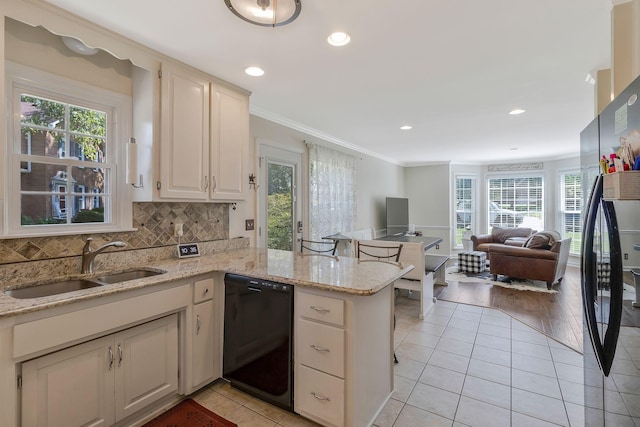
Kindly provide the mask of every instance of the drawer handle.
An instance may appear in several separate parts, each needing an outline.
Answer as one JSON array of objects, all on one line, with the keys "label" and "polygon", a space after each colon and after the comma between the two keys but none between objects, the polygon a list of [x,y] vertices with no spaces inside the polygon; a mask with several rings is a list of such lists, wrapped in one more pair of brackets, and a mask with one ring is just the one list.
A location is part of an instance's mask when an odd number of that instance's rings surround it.
[{"label": "drawer handle", "polygon": [[323,347],[312,344],[311,343],[310,347],[319,352],[330,352],[330,349],[328,348]]},{"label": "drawer handle", "polygon": [[310,393],[314,398],[318,399],[317,400],[330,402],[331,401],[329,397],[322,396],[315,393],[316,392],[312,392]]},{"label": "drawer handle", "polygon": [[328,309],[316,306],[310,306],[310,308],[318,312],[325,313],[327,313],[331,311]]}]

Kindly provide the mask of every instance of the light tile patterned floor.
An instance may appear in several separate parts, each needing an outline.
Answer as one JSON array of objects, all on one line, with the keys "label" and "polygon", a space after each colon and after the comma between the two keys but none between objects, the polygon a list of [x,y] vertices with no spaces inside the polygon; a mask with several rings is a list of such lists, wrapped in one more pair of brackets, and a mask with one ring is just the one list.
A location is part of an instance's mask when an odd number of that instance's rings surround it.
[{"label": "light tile patterned floor", "polygon": [[375,422],[378,427],[457,426],[584,426],[583,361],[582,355],[498,310],[462,304],[439,301],[423,321],[417,318],[416,301],[398,297],[396,304],[395,350],[400,363],[395,366],[395,388],[393,396]]},{"label": "light tile patterned floor", "polygon": [[[526,427],[531,426],[584,426],[584,408],[582,355],[497,310],[443,301],[439,301],[424,320],[417,319],[419,301],[399,297],[396,302],[397,323],[395,333],[395,348],[399,363],[394,368],[395,391],[374,425],[379,427],[500,426]],[[226,382],[219,380],[192,396],[199,403],[241,426],[314,426],[318,425],[296,415],[270,405],[230,387]]]}]

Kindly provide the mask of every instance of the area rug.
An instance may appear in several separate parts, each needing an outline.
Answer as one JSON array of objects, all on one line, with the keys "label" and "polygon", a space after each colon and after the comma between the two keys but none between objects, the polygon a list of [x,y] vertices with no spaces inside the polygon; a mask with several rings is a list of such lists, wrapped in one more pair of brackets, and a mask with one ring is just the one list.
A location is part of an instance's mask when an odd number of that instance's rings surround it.
[{"label": "area rug", "polygon": [[231,422],[214,413],[191,399],[185,399],[177,405],[163,413],[149,422],[143,425],[143,427],[237,427],[237,424]]},{"label": "area rug", "polygon": [[554,294],[559,291],[555,289],[547,290],[546,282],[535,280],[527,280],[508,277],[499,275],[497,281],[493,281],[493,275],[486,271],[478,274],[458,272],[458,266],[454,265],[446,269],[446,279],[463,283],[484,283],[511,289],[517,290],[538,292]]}]

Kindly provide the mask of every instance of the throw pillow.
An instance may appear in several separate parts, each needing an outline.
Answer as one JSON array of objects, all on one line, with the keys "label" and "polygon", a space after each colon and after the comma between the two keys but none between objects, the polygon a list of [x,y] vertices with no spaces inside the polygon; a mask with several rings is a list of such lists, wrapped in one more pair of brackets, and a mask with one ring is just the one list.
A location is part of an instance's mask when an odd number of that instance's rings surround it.
[{"label": "throw pillow", "polygon": [[550,249],[555,243],[557,241],[561,239],[561,236],[555,231],[541,231],[531,236],[526,242],[524,246],[527,248],[536,249]]}]

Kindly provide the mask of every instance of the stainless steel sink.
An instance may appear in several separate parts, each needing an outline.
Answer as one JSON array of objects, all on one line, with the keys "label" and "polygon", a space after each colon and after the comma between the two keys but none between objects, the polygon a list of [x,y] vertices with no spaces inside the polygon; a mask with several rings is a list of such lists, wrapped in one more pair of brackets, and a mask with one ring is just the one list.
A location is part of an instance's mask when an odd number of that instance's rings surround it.
[{"label": "stainless steel sink", "polygon": [[105,284],[110,284],[119,283],[127,281],[139,279],[159,275],[165,273],[161,271],[143,269],[132,270],[118,273],[108,274],[97,277],[95,280]]},{"label": "stainless steel sink", "polygon": [[148,269],[136,269],[122,272],[107,274],[97,277],[93,277],[89,279],[77,279],[61,280],[57,282],[28,286],[11,290],[5,290],[4,293],[8,296],[19,299],[39,298],[49,296],[112,284],[159,275],[165,273],[165,271],[152,270]]},{"label": "stainless steel sink", "polygon": [[55,295],[79,290],[102,286],[102,284],[91,280],[78,279],[76,280],[68,280],[46,284],[26,287],[4,291],[5,294],[14,298],[21,299],[37,298]]}]

